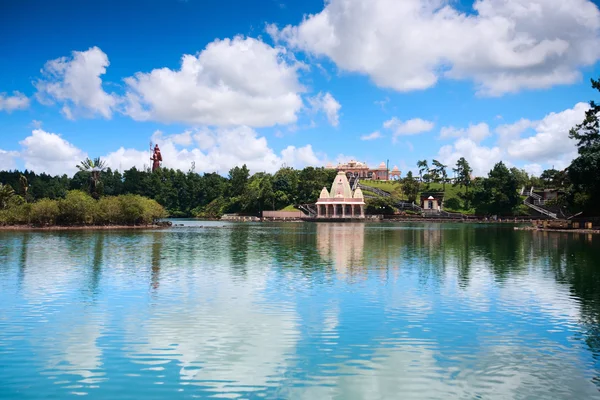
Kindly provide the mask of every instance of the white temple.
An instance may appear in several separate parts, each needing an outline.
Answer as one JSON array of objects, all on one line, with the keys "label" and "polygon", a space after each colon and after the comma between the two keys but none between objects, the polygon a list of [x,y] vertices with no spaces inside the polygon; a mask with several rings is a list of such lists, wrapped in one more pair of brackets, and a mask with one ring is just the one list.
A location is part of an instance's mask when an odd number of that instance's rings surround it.
[{"label": "white temple", "polygon": [[341,171],[339,171],[329,191],[324,187],[317,202],[317,218],[364,218],[364,210],[365,204],[363,195],[361,189],[357,188],[354,192],[351,188],[345,173]]}]

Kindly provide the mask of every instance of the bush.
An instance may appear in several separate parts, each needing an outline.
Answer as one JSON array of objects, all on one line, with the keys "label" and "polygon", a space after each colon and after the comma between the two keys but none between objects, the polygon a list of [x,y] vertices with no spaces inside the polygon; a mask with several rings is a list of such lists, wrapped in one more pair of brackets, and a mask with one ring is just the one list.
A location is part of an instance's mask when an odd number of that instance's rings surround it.
[{"label": "bush", "polygon": [[161,218],[165,218],[167,214],[164,208],[154,200],[145,198],[138,195],[123,195],[118,198],[120,203],[123,223],[131,225],[150,224]]},{"label": "bush", "polygon": [[443,204],[445,209],[455,210],[457,211],[462,209],[462,205],[460,200],[455,197],[454,197],[447,199]]},{"label": "bush", "polygon": [[200,218],[219,218],[223,215],[230,204],[228,200],[221,197],[214,200],[204,207],[192,210],[193,216]]},{"label": "bush", "polygon": [[122,224],[130,225],[151,224],[160,219],[169,216],[164,208],[154,200],[148,199],[138,195],[126,195],[115,197],[104,197],[97,201],[83,191],[68,191],[66,198],[61,200],[42,199],[32,204],[25,203],[20,196],[13,196],[7,209],[0,210],[0,225],[22,225],[32,223],[36,225],[52,225],[57,224],[66,226],[81,225],[115,225]]},{"label": "bush", "polygon": [[58,201],[54,200],[47,199],[43,199],[31,205],[30,219],[33,224],[40,225],[51,225],[55,224],[60,211]]},{"label": "bush", "polygon": [[96,201],[86,193],[78,190],[74,190],[67,192],[65,199],[59,201],[59,214],[57,220],[58,223],[65,225],[85,225],[93,223],[94,216],[96,213]]},{"label": "bush", "polygon": [[94,224],[106,225],[117,224],[122,223],[123,219],[123,214],[120,199],[117,197],[103,197],[98,201],[96,209],[96,214],[94,217]]}]

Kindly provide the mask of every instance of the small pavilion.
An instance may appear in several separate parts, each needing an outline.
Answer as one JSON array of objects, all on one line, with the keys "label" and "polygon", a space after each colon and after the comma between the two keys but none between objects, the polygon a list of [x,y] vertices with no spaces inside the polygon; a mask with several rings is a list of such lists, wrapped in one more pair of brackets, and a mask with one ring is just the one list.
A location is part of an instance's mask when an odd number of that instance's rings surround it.
[{"label": "small pavilion", "polygon": [[361,189],[357,188],[354,192],[351,188],[345,173],[341,171],[336,176],[329,192],[324,186],[317,202],[317,218],[343,218],[348,219],[355,218],[357,219],[364,218],[364,210],[365,204],[363,195]]}]

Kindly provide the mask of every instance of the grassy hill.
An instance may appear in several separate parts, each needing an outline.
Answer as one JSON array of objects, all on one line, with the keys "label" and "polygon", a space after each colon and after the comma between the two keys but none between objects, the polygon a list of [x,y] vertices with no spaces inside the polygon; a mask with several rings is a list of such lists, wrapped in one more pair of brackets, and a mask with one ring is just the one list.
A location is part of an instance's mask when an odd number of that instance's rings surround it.
[{"label": "grassy hill", "polygon": [[[399,200],[406,200],[406,196],[401,191],[401,185],[399,182],[387,181],[374,181],[364,180],[360,182],[365,185],[369,186],[392,193],[394,197]],[[464,193],[465,189],[458,186],[455,187],[451,184],[446,184],[444,194],[444,200],[446,203],[449,199],[456,198],[462,206],[463,203],[459,195],[459,194]],[[436,191],[440,191],[443,189],[443,185],[438,183],[431,183],[428,190],[426,190],[424,183],[422,186],[422,191]],[[470,209],[458,208],[450,209],[452,208],[444,207],[448,211],[458,212],[466,214],[473,214],[474,210]],[[374,195],[374,194],[369,192],[369,194]]]}]

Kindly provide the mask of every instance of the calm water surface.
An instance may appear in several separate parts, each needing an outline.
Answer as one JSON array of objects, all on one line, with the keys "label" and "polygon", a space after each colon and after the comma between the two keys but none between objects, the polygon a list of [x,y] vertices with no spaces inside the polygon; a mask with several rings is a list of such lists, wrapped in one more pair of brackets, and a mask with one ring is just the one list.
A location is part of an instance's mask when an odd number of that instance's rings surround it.
[{"label": "calm water surface", "polygon": [[198,222],[167,230],[98,232],[0,232],[0,399],[69,398],[79,395],[101,399],[206,398],[357,399],[600,399],[600,236],[517,232],[510,227],[458,224],[389,225],[385,224],[234,224]]}]

